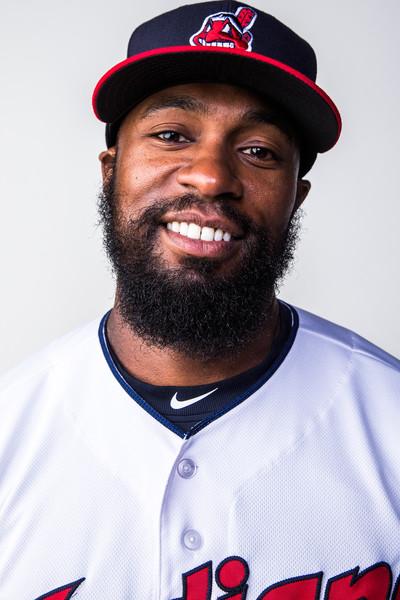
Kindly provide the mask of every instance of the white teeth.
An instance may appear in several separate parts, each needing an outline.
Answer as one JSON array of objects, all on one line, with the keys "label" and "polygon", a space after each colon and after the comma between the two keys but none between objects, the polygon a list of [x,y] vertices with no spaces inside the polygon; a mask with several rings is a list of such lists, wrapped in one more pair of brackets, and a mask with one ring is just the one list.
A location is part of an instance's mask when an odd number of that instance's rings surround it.
[{"label": "white teeth", "polygon": [[208,46],[212,46],[223,47],[234,48],[235,46],[233,42],[206,42],[204,39],[200,38],[199,37],[199,41],[201,45]]},{"label": "white teeth", "polygon": [[214,239],[214,229],[210,227],[203,227],[202,226],[200,239],[206,241],[213,241]]},{"label": "white teeth", "polygon": [[223,241],[228,242],[233,238],[229,232],[225,232],[219,228],[215,229],[212,227],[207,226],[201,227],[194,223],[173,221],[167,223],[167,229],[184,236],[195,240],[199,240],[211,242],[212,241]]},{"label": "white teeth", "polygon": [[186,236],[188,231],[188,223],[186,222],[181,222],[180,224],[179,233]]},{"label": "white teeth", "polygon": [[191,239],[200,239],[201,231],[201,227],[194,223],[190,223],[188,226],[187,236]]},{"label": "white teeth", "polygon": [[217,229],[214,234],[214,240],[217,241],[222,241],[223,239],[223,233],[224,233],[221,229]]}]

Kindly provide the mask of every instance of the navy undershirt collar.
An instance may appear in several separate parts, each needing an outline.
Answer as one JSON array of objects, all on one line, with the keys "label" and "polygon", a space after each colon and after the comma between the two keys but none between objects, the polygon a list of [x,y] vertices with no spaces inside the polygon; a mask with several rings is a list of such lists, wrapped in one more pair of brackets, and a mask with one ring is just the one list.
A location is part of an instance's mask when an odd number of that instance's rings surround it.
[{"label": "navy undershirt collar", "polygon": [[99,335],[102,348],[108,363],[114,374],[129,394],[145,409],[162,423],[182,437],[188,437],[192,435],[216,418],[231,409],[261,387],[278,367],[284,359],[292,344],[297,331],[298,319],[296,311],[292,307],[279,301],[281,325],[279,336],[267,357],[257,366],[231,378],[203,385],[189,386],[162,386],[152,385],[139,380],[126,371],[119,361],[107,340],[106,331],[106,323],[109,313],[104,316],[100,326]]}]

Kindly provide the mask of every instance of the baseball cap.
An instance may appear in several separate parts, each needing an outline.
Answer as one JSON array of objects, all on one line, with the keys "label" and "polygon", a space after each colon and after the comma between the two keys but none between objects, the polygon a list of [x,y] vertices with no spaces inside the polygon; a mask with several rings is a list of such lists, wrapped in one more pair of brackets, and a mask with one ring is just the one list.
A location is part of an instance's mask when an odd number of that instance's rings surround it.
[{"label": "baseball cap", "polygon": [[179,84],[210,81],[242,86],[265,96],[282,109],[291,120],[301,140],[301,175],[310,169],[318,152],[325,152],[334,146],[340,135],[341,121],[339,111],[327,93],[316,84],[317,65],[315,53],[310,44],[276,18],[254,7],[232,0],[214,0],[207,2],[185,5],[157,16],[136,28],[132,34],[128,46],[127,58],[107,71],[98,82],[93,93],[93,106],[96,116],[106,124],[106,139],[108,147],[115,144],[118,129],[123,119],[132,108],[148,96],[164,88]]}]

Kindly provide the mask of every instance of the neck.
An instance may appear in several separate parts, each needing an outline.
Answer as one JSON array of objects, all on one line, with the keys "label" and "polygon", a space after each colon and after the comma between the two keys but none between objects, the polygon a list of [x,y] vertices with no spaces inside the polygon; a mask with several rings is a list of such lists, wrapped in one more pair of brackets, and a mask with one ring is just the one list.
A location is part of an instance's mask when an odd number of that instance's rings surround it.
[{"label": "neck", "polygon": [[279,332],[279,305],[274,297],[268,322],[262,330],[253,339],[251,345],[238,352],[233,356],[225,356],[201,361],[168,348],[160,348],[149,344],[140,337],[126,324],[121,315],[116,304],[112,310],[107,323],[107,337],[114,351],[124,368],[135,377],[147,383],[165,386],[190,386],[204,384],[229,378],[256,366],[267,357],[273,343]]}]

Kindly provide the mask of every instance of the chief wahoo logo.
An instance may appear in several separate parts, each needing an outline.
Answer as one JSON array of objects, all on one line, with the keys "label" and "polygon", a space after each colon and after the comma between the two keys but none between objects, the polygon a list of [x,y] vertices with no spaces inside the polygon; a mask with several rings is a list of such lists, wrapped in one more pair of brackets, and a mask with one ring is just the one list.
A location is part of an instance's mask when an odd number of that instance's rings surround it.
[{"label": "chief wahoo logo", "polygon": [[249,30],[253,25],[258,14],[252,9],[248,7],[239,7],[235,13],[229,12],[222,12],[213,14],[206,17],[200,30],[193,35],[190,39],[190,44],[194,46],[213,46],[250,51],[252,50],[253,35]]}]

